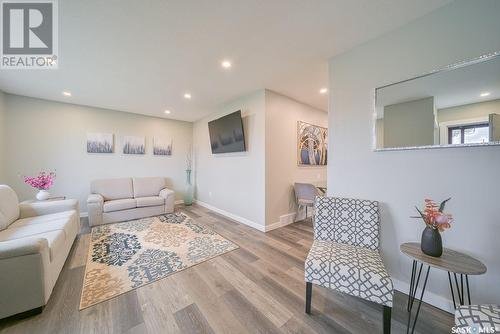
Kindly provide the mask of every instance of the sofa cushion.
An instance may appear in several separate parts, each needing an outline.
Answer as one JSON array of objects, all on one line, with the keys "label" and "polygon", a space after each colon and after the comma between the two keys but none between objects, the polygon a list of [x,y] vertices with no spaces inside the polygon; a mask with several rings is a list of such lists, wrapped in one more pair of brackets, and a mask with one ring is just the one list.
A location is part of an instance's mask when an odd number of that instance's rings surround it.
[{"label": "sofa cushion", "polygon": [[158,196],[152,196],[148,197],[144,197],[138,198],[136,199],[137,203],[137,207],[144,207],[157,206],[164,205],[165,203],[165,199]]},{"label": "sofa cushion", "polygon": [[13,227],[17,227],[29,225],[46,223],[51,221],[65,219],[69,219],[73,216],[75,215],[76,217],[76,211],[72,210],[68,211],[66,211],[50,214],[39,216],[30,217],[17,220],[11,225],[11,229]]},{"label": "sofa cushion", "polygon": [[106,179],[96,180],[91,183],[91,193],[96,194],[102,195],[105,201],[120,199],[134,198],[132,182],[132,178],[117,178],[115,179]]},{"label": "sofa cushion", "polygon": [[103,209],[104,212],[111,212],[118,211],[135,208],[137,204],[135,199],[130,198],[128,199],[121,199],[108,201],[104,202]]},{"label": "sofa cushion", "polygon": [[2,231],[19,218],[19,203],[18,198],[15,192],[9,186],[5,185],[0,185],[0,231]]},{"label": "sofa cushion", "polygon": [[134,197],[137,198],[141,197],[158,196],[161,190],[166,187],[166,182],[165,178],[161,177],[143,177],[141,178],[133,178]]},{"label": "sofa cushion", "polygon": [[70,224],[71,220],[66,218],[67,219],[62,219],[49,221],[42,223],[20,226],[16,226],[17,221],[7,229],[0,232],[0,241],[12,240],[26,237],[33,236],[43,233],[55,231],[60,230],[67,234],[66,235],[70,236],[74,227]]}]

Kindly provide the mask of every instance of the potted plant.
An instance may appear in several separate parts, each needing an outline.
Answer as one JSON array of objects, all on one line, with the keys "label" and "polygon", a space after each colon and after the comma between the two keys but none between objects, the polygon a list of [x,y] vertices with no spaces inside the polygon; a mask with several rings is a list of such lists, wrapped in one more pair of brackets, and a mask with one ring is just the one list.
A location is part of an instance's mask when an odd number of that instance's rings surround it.
[{"label": "potted plant", "polygon": [[49,199],[50,195],[49,190],[53,184],[54,180],[56,176],[55,172],[49,172],[41,171],[36,177],[24,176],[24,182],[30,186],[34,188],[39,190],[36,196],[37,200],[41,201]]},{"label": "potted plant", "polygon": [[439,233],[450,227],[454,217],[450,214],[444,213],[445,205],[452,198],[448,198],[439,204],[430,199],[425,199],[425,206],[422,212],[417,206],[416,209],[420,215],[416,217],[411,217],[422,219],[426,226],[422,234],[421,241],[421,249],[424,254],[435,257],[440,257],[443,251],[441,234]]}]

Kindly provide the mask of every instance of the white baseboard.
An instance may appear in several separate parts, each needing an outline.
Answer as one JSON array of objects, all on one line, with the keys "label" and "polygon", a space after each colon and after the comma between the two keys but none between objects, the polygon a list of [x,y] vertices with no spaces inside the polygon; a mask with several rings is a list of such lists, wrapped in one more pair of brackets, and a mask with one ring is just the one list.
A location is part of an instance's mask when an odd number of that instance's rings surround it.
[{"label": "white baseboard", "polygon": [[280,216],[280,221],[269,225],[266,225],[265,230],[266,232],[269,231],[282,227],[289,225],[295,222],[296,213],[295,212],[291,213],[290,213]]},{"label": "white baseboard", "polygon": [[174,204],[177,205],[184,204],[184,200],[175,200]]},{"label": "white baseboard", "polygon": [[213,206],[207,203],[197,200],[195,200],[195,203],[208,209],[218,213],[238,222],[256,229],[263,232],[266,232],[266,227],[257,223],[242,217],[226,211]]},{"label": "white baseboard", "polygon": [[[452,301],[449,299],[433,293],[426,289],[423,300],[427,303],[447,312],[454,314],[454,309]],[[406,294],[410,293],[409,292],[409,282],[405,282],[392,278],[393,283],[394,285],[394,289]],[[419,286],[416,297],[420,298],[421,291]]]}]

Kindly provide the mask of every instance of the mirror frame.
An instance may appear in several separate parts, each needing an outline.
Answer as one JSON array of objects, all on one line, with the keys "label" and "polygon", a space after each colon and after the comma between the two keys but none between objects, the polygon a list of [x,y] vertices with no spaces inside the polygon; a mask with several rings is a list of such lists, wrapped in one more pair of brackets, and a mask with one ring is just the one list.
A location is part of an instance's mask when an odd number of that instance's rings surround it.
[{"label": "mirror frame", "polygon": [[500,50],[492,53],[487,54],[468,60],[452,64],[414,77],[389,84],[374,88],[373,93],[373,97],[372,142],[372,149],[374,152],[415,150],[432,149],[450,148],[473,147],[496,146],[500,146],[500,141],[496,141],[484,143],[460,144],[429,145],[386,148],[377,148],[376,124],[377,116],[376,108],[377,102],[377,90],[414,80],[435,74],[449,71],[460,68],[490,60],[500,56]]}]

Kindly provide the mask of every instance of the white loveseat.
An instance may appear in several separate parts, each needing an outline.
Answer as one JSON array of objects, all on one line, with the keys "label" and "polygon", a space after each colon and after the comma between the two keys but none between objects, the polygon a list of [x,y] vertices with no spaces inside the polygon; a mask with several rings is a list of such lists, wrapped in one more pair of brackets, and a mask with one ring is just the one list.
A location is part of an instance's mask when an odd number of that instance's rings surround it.
[{"label": "white loveseat", "polygon": [[0,185],[0,318],[31,310],[41,311],[41,309],[48,301],[54,286],[80,228],[78,200],[67,200],[40,202],[29,204],[19,203],[16,193],[9,187],[5,185]]},{"label": "white loveseat", "polygon": [[148,217],[168,213],[172,213],[174,209],[175,195],[173,191],[166,188],[166,179],[162,177],[144,177],[140,178],[121,178],[96,180],[91,183],[91,193],[87,201],[89,220],[89,225],[93,226]]}]

